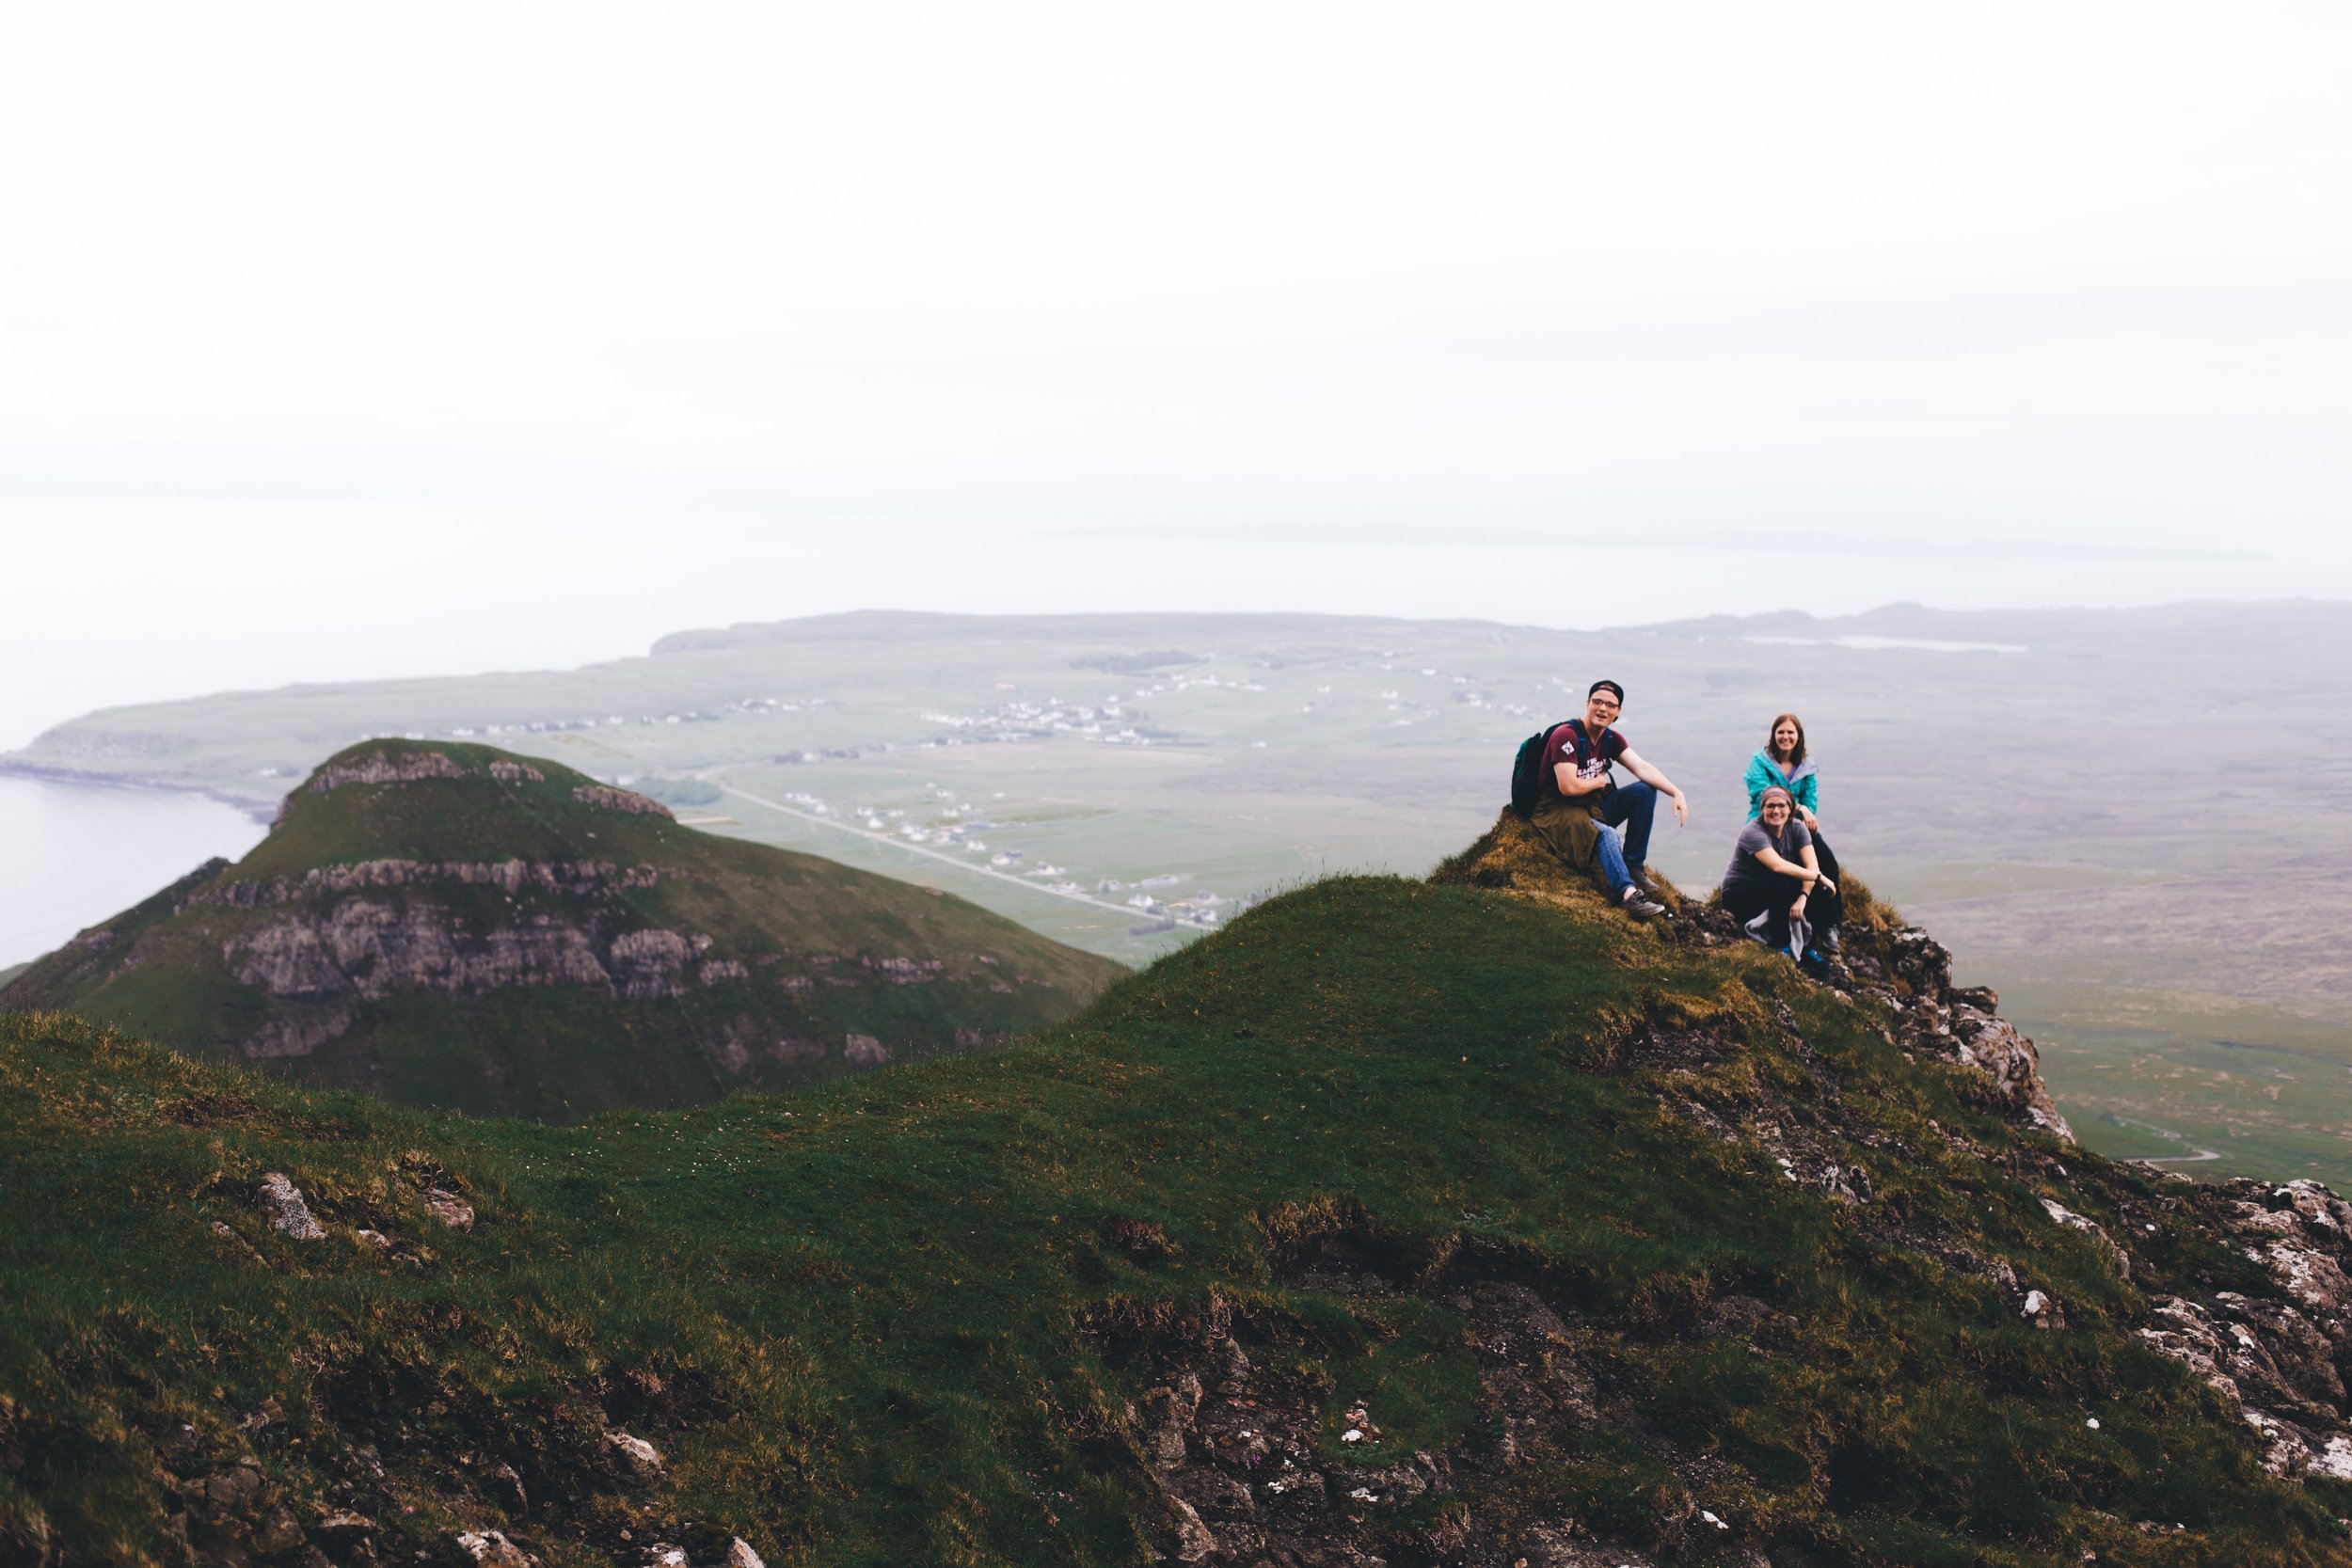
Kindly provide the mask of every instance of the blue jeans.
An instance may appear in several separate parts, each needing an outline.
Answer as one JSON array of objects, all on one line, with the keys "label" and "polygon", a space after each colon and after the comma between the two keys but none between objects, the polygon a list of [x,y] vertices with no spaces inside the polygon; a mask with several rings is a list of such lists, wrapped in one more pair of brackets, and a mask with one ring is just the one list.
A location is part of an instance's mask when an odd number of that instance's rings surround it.
[{"label": "blue jeans", "polygon": [[1618,872],[1611,873],[1613,891],[1620,881],[1629,881],[1629,877],[1621,874],[1626,867],[1637,869],[1645,864],[1658,793],[1655,786],[1637,781],[1617,786],[1606,799],[1598,816],[1603,824],[1622,828],[1624,839]]},{"label": "blue jeans", "polygon": [[1619,832],[1607,826],[1599,826],[1596,835],[1596,858],[1608,885],[1612,900],[1622,901],[1627,891],[1632,884],[1625,854],[1621,846]]}]

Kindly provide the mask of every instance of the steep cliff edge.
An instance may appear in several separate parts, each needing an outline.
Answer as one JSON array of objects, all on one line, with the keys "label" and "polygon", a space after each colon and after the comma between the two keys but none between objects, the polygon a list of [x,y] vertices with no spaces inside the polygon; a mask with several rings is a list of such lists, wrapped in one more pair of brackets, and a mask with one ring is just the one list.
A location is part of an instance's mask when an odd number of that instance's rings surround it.
[{"label": "steep cliff edge", "polygon": [[366,1089],[405,1103],[564,1119],[619,1105],[667,1106],[710,1100],[739,1088],[786,1086],[905,1058],[991,1044],[1070,1015],[1122,971],[953,897],[817,859],[691,832],[651,799],[487,747],[381,740],[339,752],[285,800],[271,834],[238,864],[216,861],[40,960],[0,990],[0,1006],[63,1009],[172,1045],[259,1061],[300,1081]]},{"label": "steep cliff edge", "polygon": [[198,1063],[52,1017],[0,1019],[0,1179],[30,1223],[1,1228],[0,1300],[0,1549],[36,1561],[587,1563],[1449,1564],[1466,1568],[2343,1563],[2352,1491],[2342,1480],[2344,1211],[2321,1189],[2202,1188],[2075,1148],[1989,993],[1954,991],[1933,942],[1873,908],[1856,931],[1846,991],[1714,930],[1705,913],[1638,928],[1511,849],[1508,825],[1430,883],[1356,878],[1303,888],[1115,988],[1069,1022],[1006,1047],[779,1095],[566,1127],[434,1118]]}]

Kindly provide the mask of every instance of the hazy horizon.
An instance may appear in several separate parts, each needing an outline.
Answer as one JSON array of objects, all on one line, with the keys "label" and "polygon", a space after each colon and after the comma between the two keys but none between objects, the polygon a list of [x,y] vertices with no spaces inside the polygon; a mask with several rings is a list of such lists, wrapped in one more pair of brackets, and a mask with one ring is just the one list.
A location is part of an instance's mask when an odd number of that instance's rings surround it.
[{"label": "hazy horizon", "polygon": [[[1451,610],[1417,615],[1405,607],[1428,600],[1429,585],[1418,576],[1395,593],[1366,584],[1357,601],[1325,597],[1311,584],[1269,580],[1261,594],[1228,596],[1225,604],[1208,607],[1173,601],[1108,606],[1032,600],[975,607],[967,588],[943,572],[942,591],[924,603],[832,603],[784,614],[729,613],[660,619],[658,599],[595,625],[495,620],[468,636],[419,638],[396,620],[364,626],[364,637],[326,650],[310,641],[273,638],[216,640],[158,667],[141,657],[89,663],[31,686],[0,688],[0,752],[20,748],[55,724],[110,708],[285,687],[574,669],[644,656],[663,637],[690,631],[865,610],[984,614],[1311,613],[1434,621],[1469,620],[1551,630],[1627,629],[1718,614],[1756,615],[1791,610],[1827,620],[1910,604],[1943,612],[2158,609],[2199,601],[2352,603],[2307,594],[2149,595],[2135,602],[2003,601],[1960,604],[1864,592],[1835,603],[1806,605],[1705,592],[1744,565],[1749,552],[1727,552],[1685,597],[1642,589],[1637,602],[1656,611],[1634,619],[1564,620],[1542,613],[1556,591],[1548,580],[1518,575],[1479,585]],[[1456,567],[1489,568],[1496,546],[1452,550]],[[2110,563],[2093,561],[2048,581],[2068,585],[2107,569]],[[32,661],[31,639],[18,632],[12,653]],[[1520,605],[1532,613],[1501,613],[1498,604]],[[1217,570],[1216,562],[1194,562],[1200,576]]]},{"label": "hazy horizon", "polygon": [[422,4],[382,15],[268,3],[190,9],[123,0],[0,16],[0,137],[32,154],[0,166],[0,539],[13,592],[0,635],[0,746],[93,706],[280,683],[575,664],[635,652],[669,629],[882,605],[969,610],[1305,608],[1583,626],[1790,607],[1829,614],[1900,599],[1961,608],[2351,595],[2352,423],[2352,103],[2339,84],[2352,16],[2312,7],[2231,15],[2163,6],[1623,9],[1504,5],[1444,17],[1382,6],[1197,7],[1168,18],[1028,0],[1003,8]]}]

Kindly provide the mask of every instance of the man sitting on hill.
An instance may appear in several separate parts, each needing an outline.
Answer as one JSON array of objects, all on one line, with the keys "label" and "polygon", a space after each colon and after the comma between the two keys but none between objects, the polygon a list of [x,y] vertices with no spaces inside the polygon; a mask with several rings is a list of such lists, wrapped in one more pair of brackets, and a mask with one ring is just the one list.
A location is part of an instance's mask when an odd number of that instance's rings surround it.
[{"label": "man sitting on hill", "polygon": [[[1624,689],[1614,681],[1599,680],[1589,689],[1585,715],[1554,727],[1544,748],[1540,774],[1546,787],[1530,821],[1569,866],[1599,877],[1613,901],[1637,919],[1647,920],[1664,911],[1646,871],[1646,856],[1657,799],[1661,792],[1672,800],[1678,825],[1687,821],[1687,800],[1664,774],[1637,754],[1611,725],[1622,711]],[[1619,787],[1612,777],[1611,768],[1621,761],[1637,781]]]}]

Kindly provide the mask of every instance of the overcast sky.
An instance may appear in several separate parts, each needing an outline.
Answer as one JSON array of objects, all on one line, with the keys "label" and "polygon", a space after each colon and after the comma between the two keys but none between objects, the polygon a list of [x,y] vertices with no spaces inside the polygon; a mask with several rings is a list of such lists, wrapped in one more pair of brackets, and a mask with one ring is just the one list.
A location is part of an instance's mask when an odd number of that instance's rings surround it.
[{"label": "overcast sky", "polygon": [[925,5],[0,3],[0,746],[95,705],[282,681],[577,662],[631,652],[675,627],[843,609],[1316,608],[1595,626],[1725,609],[2135,602],[2299,593],[2352,599],[2346,435],[2352,417],[2352,13],[2340,4],[1850,6]]}]

